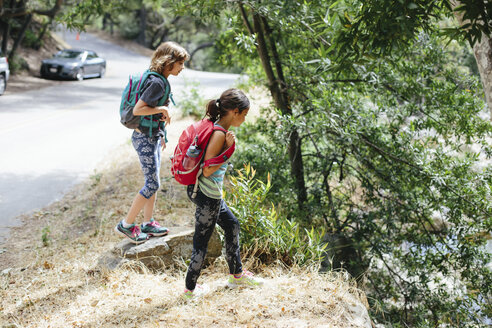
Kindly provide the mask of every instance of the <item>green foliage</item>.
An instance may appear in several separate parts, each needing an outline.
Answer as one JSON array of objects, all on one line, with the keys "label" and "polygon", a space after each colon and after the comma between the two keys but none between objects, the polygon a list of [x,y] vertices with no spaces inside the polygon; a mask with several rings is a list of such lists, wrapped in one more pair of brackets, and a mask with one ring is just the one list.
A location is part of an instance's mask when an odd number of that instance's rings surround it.
[{"label": "green foliage", "polygon": [[38,40],[36,33],[28,29],[29,30],[26,30],[24,38],[22,42],[25,47],[28,47],[34,49],[39,49],[42,45],[42,41],[40,40]]},{"label": "green foliage", "polygon": [[49,244],[51,240],[50,232],[50,228],[47,226],[42,229],[42,233],[41,238],[43,246],[45,247],[49,246]]},{"label": "green foliage", "polygon": [[29,70],[29,66],[27,62],[24,58],[18,56],[14,56],[9,62],[9,67],[12,74],[16,74],[21,72],[23,71],[27,71]]},{"label": "green foliage", "polygon": [[[489,297],[492,278],[487,265],[491,258],[483,247],[491,227],[491,167],[481,165],[490,155],[491,124],[480,118],[483,107],[479,80],[459,74],[436,39],[422,37],[396,65],[381,65],[379,71],[365,72],[361,66],[358,80],[370,82],[354,84],[331,83],[329,88],[322,82],[303,91],[307,99],[296,108],[293,116],[268,117],[257,123],[252,131],[239,131],[238,136],[245,146],[239,160],[249,160],[277,176],[285,175],[288,170],[284,146],[293,126],[304,132],[304,159],[310,197],[309,212],[326,220],[329,231],[349,236],[361,254],[360,261],[372,265],[367,276],[374,290],[370,294],[374,299],[383,300],[384,322],[415,324],[426,322],[480,322],[480,300]],[[292,203],[292,184],[287,177],[284,182],[274,185],[270,195],[275,195],[275,201],[282,204]],[[430,312],[439,314],[437,319],[430,316]],[[408,313],[399,312],[406,306]]]},{"label": "green foliage", "polygon": [[119,31],[120,35],[126,39],[131,40],[135,40],[137,37],[139,33],[139,22],[130,15],[126,14],[124,15],[120,15],[117,17],[118,21],[123,22],[124,20],[125,24],[120,24]]},{"label": "green foliage", "polygon": [[227,203],[229,207],[239,220],[241,225],[241,245],[245,250],[265,263],[269,263],[279,260],[289,265],[317,265],[321,260],[325,246],[321,244],[321,239],[324,234],[324,228],[316,228],[304,229],[295,221],[283,218],[273,204],[267,201],[268,193],[271,187],[270,176],[268,176],[266,183],[255,178],[256,171],[248,163],[243,170],[237,170],[237,175],[230,178],[231,187],[226,194]]},{"label": "green foliage", "polygon": [[181,111],[183,116],[191,116],[196,119],[200,119],[204,117],[205,111],[205,102],[204,98],[200,95],[198,87],[199,87],[199,83],[195,81],[185,81],[185,91],[180,98],[178,105]]},{"label": "green foliage", "polygon": [[101,1],[103,0],[82,0],[75,3],[65,3],[62,14],[56,17],[56,20],[70,29],[81,30],[85,30],[90,18],[103,16],[106,13],[117,13],[129,10],[128,6],[132,4],[132,2],[121,0]]},{"label": "green foliage", "polygon": [[92,189],[98,186],[100,182],[103,175],[102,173],[98,173],[95,169],[94,172],[90,177],[89,176],[91,183],[90,188]]},{"label": "green foliage", "polygon": [[[334,1],[331,8],[339,20],[339,29],[334,35],[332,50],[343,63],[342,67],[346,69],[350,67],[352,63],[364,63],[380,56],[387,56],[396,51],[404,49],[411,45],[417,36],[423,31],[428,34],[440,33],[452,39],[467,40],[473,45],[481,40],[483,34],[490,35],[492,30],[492,3],[481,0],[462,0],[453,2],[458,6],[453,9],[451,0],[430,1],[426,0],[396,1],[391,0],[375,1],[348,1]],[[456,25],[441,29],[437,23],[442,19],[451,17],[455,14],[461,16],[464,22],[462,26]]]},{"label": "green foliage", "polygon": [[[367,39],[346,38],[350,48],[345,48],[341,38],[348,8],[355,11],[365,7],[354,7],[350,1],[323,1],[283,2],[273,0],[243,4],[248,18],[257,13],[268,20],[270,29],[266,37],[274,41],[293,115],[286,115],[274,109],[259,121],[238,131],[242,153],[234,161],[251,161],[263,179],[269,171],[278,180],[271,184],[268,199],[279,205],[291,222],[316,225],[323,220],[328,233],[345,237],[353,248],[351,256],[356,256],[361,267],[368,267],[369,298],[380,301],[381,311],[372,313],[377,322],[398,326],[411,326],[479,324],[488,310],[484,304],[491,294],[490,256],[483,247],[491,227],[492,172],[489,163],[492,152],[489,142],[492,132],[491,123],[481,117],[484,109],[479,81],[469,75],[463,65],[447,52],[445,45],[433,32],[438,30],[432,17],[425,17],[422,8],[408,8],[417,16],[404,23],[403,30],[393,29],[375,37],[367,27],[380,23],[386,18],[364,23]],[[296,203],[288,157],[289,135],[298,130],[302,141],[302,155],[308,194],[307,215],[288,205]],[[230,26],[222,37],[228,56],[249,64],[252,72],[258,72],[259,63],[251,49],[251,42],[242,19],[229,19]],[[215,1],[194,1],[199,15],[211,15],[220,7]],[[252,82],[266,81],[260,74],[253,76]],[[243,199],[247,210],[255,206]],[[393,9],[387,4],[381,15]],[[368,41],[367,49],[359,47],[363,41]],[[391,43],[403,33],[397,44]],[[430,33],[421,33],[423,26]],[[235,4],[226,9],[233,12]],[[354,54],[370,55],[350,57]]]}]

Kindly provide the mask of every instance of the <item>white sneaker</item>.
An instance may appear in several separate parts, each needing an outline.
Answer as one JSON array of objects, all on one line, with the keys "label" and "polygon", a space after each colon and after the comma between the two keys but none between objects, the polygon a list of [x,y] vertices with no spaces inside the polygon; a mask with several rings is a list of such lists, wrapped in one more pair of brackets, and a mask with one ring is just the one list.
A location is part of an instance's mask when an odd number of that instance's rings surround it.
[{"label": "white sneaker", "polygon": [[229,275],[229,280],[228,278],[227,286],[231,288],[235,288],[239,286],[243,286],[256,287],[262,286],[264,283],[264,279],[257,277],[255,277],[253,273],[250,272],[245,270],[242,274],[240,278],[236,278],[233,274]]},{"label": "white sneaker", "polygon": [[183,299],[188,300],[196,299],[201,297],[208,293],[209,291],[209,289],[207,285],[196,285],[194,290],[193,291],[185,289],[183,296],[182,294]]}]

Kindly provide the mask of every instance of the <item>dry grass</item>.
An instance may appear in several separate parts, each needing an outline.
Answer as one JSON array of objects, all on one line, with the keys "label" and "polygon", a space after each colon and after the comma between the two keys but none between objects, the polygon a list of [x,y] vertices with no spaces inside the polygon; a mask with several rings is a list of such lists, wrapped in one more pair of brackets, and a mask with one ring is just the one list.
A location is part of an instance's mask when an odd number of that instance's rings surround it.
[{"label": "dry grass", "polygon": [[[258,274],[266,278],[267,283],[261,290],[247,289],[231,290],[225,287],[227,269],[224,259],[220,258],[203,272],[199,282],[211,286],[211,292],[202,300],[187,302],[181,300],[186,268],[184,262],[161,272],[152,272],[135,262],[110,272],[97,269],[97,260],[121,239],[111,232],[115,224],[125,214],[142,179],[136,157],[130,145],[126,144],[116,151],[106,168],[69,193],[60,201],[25,219],[29,223],[30,233],[21,228],[14,229],[0,265],[0,323],[14,327],[309,327],[360,327],[349,319],[364,296],[340,273],[319,274],[309,269],[286,269],[281,266],[259,267]],[[163,185],[157,204],[156,217],[167,226],[193,225],[193,211],[182,187],[170,179],[166,160],[162,171]]]}]

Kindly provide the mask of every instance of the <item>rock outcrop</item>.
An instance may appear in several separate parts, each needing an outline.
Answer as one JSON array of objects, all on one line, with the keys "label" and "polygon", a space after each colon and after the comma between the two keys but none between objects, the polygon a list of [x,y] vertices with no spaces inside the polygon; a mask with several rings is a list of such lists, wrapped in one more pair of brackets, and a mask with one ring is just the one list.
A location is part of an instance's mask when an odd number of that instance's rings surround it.
[{"label": "rock outcrop", "polygon": [[[125,240],[117,244],[112,251],[107,253],[100,258],[98,262],[99,267],[113,270],[121,264],[130,260],[136,260],[141,262],[149,269],[155,270],[171,266],[182,259],[186,260],[190,259],[193,247],[193,242],[194,228],[178,228],[174,227],[169,235],[162,237],[155,237],[140,245],[135,245],[129,241]],[[211,263],[222,254],[222,244],[218,234],[215,230],[209,242],[206,263]]]}]

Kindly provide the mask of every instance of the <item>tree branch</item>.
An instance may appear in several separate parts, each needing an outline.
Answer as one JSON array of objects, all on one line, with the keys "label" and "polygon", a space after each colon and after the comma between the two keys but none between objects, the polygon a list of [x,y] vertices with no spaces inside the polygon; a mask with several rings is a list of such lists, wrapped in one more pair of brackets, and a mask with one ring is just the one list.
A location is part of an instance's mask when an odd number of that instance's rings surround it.
[{"label": "tree branch", "polygon": [[52,18],[58,13],[64,0],[57,0],[53,7],[49,10],[35,9],[29,10],[24,7],[18,8],[3,9],[3,5],[1,8],[0,17],[5,18],[10,18],[26,16],[30,14],[35,14],[45,16]]},{"label": "tree branch", "polygon": [[243,21],[247,29],[251,36],[255,34],[253,29],[247,17],[247,14],[242,3],[240,1],[239,6],[239,7]]},{"label": "tree branch", "polygon": [[33,13],[40,15],[47,16],[51,18],[55,18],[54,17],[59,11],[60,10],[64,0],[57,0],[54,6],[49,10],[41,10],[37,9],[33,10]]}]

